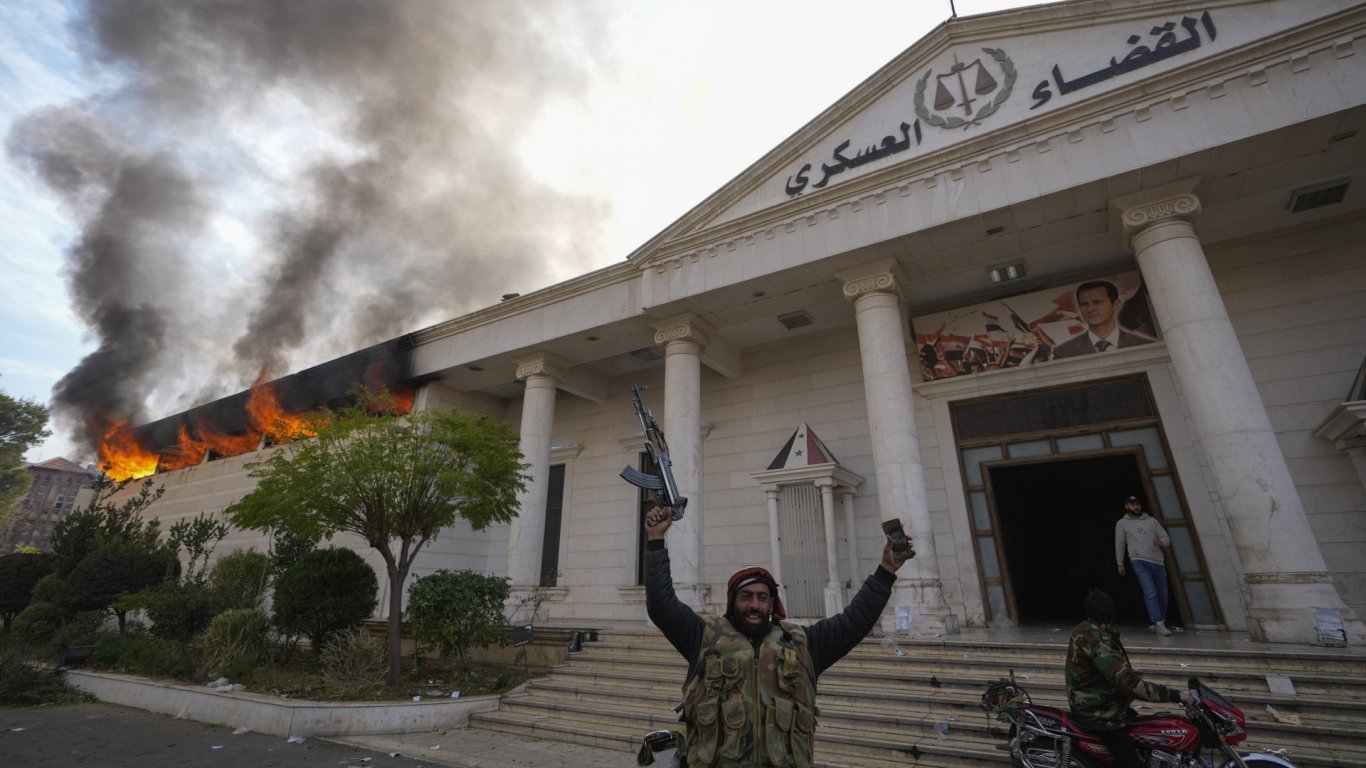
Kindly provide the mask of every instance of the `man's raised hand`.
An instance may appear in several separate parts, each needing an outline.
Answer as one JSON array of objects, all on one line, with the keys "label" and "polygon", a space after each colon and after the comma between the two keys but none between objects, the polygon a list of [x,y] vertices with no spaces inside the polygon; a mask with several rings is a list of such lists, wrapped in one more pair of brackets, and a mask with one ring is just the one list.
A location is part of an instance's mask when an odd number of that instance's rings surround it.
[{"label": "man's raised hand", "polygon": [[652,540],[661,540],[665,538],[665,533],[672,526],[672,508],[656,506],[647,513],[645,522],[647,539]]}]

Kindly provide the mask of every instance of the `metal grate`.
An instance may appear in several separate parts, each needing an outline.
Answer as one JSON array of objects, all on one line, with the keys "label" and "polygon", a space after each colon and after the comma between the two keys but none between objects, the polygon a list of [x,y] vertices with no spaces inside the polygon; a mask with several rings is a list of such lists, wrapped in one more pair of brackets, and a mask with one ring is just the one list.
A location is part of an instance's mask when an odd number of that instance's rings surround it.
[{"label": "metal grate", "polygon": [[1351,181],[1336,181],[1323,185],[1296,190],[1292,195],[1290,206],[1291,213],[1297,213],[1342,202]]}]

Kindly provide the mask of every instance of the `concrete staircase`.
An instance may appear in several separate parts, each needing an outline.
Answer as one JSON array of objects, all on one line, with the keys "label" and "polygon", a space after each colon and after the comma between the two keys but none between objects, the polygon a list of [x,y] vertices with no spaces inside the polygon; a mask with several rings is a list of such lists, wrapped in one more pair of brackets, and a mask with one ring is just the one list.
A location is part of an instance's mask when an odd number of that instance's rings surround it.
[{"label": "concrete staircase", "polygon": [[[1007,763],[1003,724],[986,719],[978,700],[987,683],[1013,673],[1037,703],[1065,707],[1063,672],[1067,632],[1038,630],[1033,632],[983,632],[931,639],[869,639],[821,676],[815,764],[823,768],[867,768],[890,765],[916,765],[952,768]],[[1151,680],[1177,686],[1193,675],[1240,706],[1247,717],[1249,734],[1245,749],[1281,748],[1297,768],[1366,768],[1366,655],[1356,650],[1261,645],[1235,635],[1196,633],[1161,639],[1135,632],[1125,640],[1135,667]],[[519,693],[504,696],[498,711],[473,715],[471,727],[632,752],[638,749],[644,732],[675,727],[686,663],[655,630],[599,630],[598,639]],[[1267,676],[1289,676],[1296,694],[1272,694],[1268,686]],[[1297,715],[1299,724],[1278,721],[1268,710],[1268,704],[1285,720]]]}]

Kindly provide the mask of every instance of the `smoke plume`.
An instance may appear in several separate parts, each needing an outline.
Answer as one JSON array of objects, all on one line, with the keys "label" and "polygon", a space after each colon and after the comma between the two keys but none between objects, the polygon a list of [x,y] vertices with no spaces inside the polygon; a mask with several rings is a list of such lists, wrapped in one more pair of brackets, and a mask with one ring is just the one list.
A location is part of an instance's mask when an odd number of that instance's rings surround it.
[{"label": "smoke plume", "polygon": [[85,62],[120,79],[117,87],[84,101],[31,114],[15,124],[5,142],[11,158],[26,166],[66,203],[81,228],[66,262],[71,299],[99,345],[54,390],[54,410],[94,445],[112,421],[144,419],[149,401],[176,408],[243,389],[264,371],[275,376],[488,304],[508,290],[529,290],[565,277],[566,266],[593,253],[606,203],[550,188],[519,160],[518,145],[545,102],[572,98],[596,68],[593,7],[565,2],[382,0],[103,0],[85,5],[73,28]]}]

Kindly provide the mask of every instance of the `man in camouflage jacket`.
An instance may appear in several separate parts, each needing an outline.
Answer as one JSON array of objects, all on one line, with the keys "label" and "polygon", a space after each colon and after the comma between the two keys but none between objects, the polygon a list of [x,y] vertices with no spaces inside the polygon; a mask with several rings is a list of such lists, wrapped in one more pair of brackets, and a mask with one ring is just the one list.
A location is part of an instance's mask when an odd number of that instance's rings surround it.
[{"label": "man in camouflage jacket", "polygon": [[739,570],[728,580],[725,616],[700,616],[675,597],[664,535],[673,520],[669,510],[656,507],[647,515],[646,590],[648,615],[689,664],[682,718],[687,728],[687,765],[691,768],[811,768],[816,711],[816,677],[850,651],[871,631],[889,600],[897,569],[903,564],[892,555],[891,540],[887,538],[881,563],[843,612],[805,627],[787,622],[775,581],[766,569],[753,566]]},{"label": "man in camouflage jacket", "polygon": [[1115,616],[1114,602],[1106,593],[1093,588],[1083,602],[1088,617],[1074,628],[1070,640],[1065,674],[1070,711],[1080,725],[1096,734],[1110,749],[1120,768],[1143,768],[1126,729],[1134,714],[1128,705],[1135,699],[1155,702],[1190,703],[1190,692],[1144,681],[1132,668],[1118,632],[1111,626]]}]

